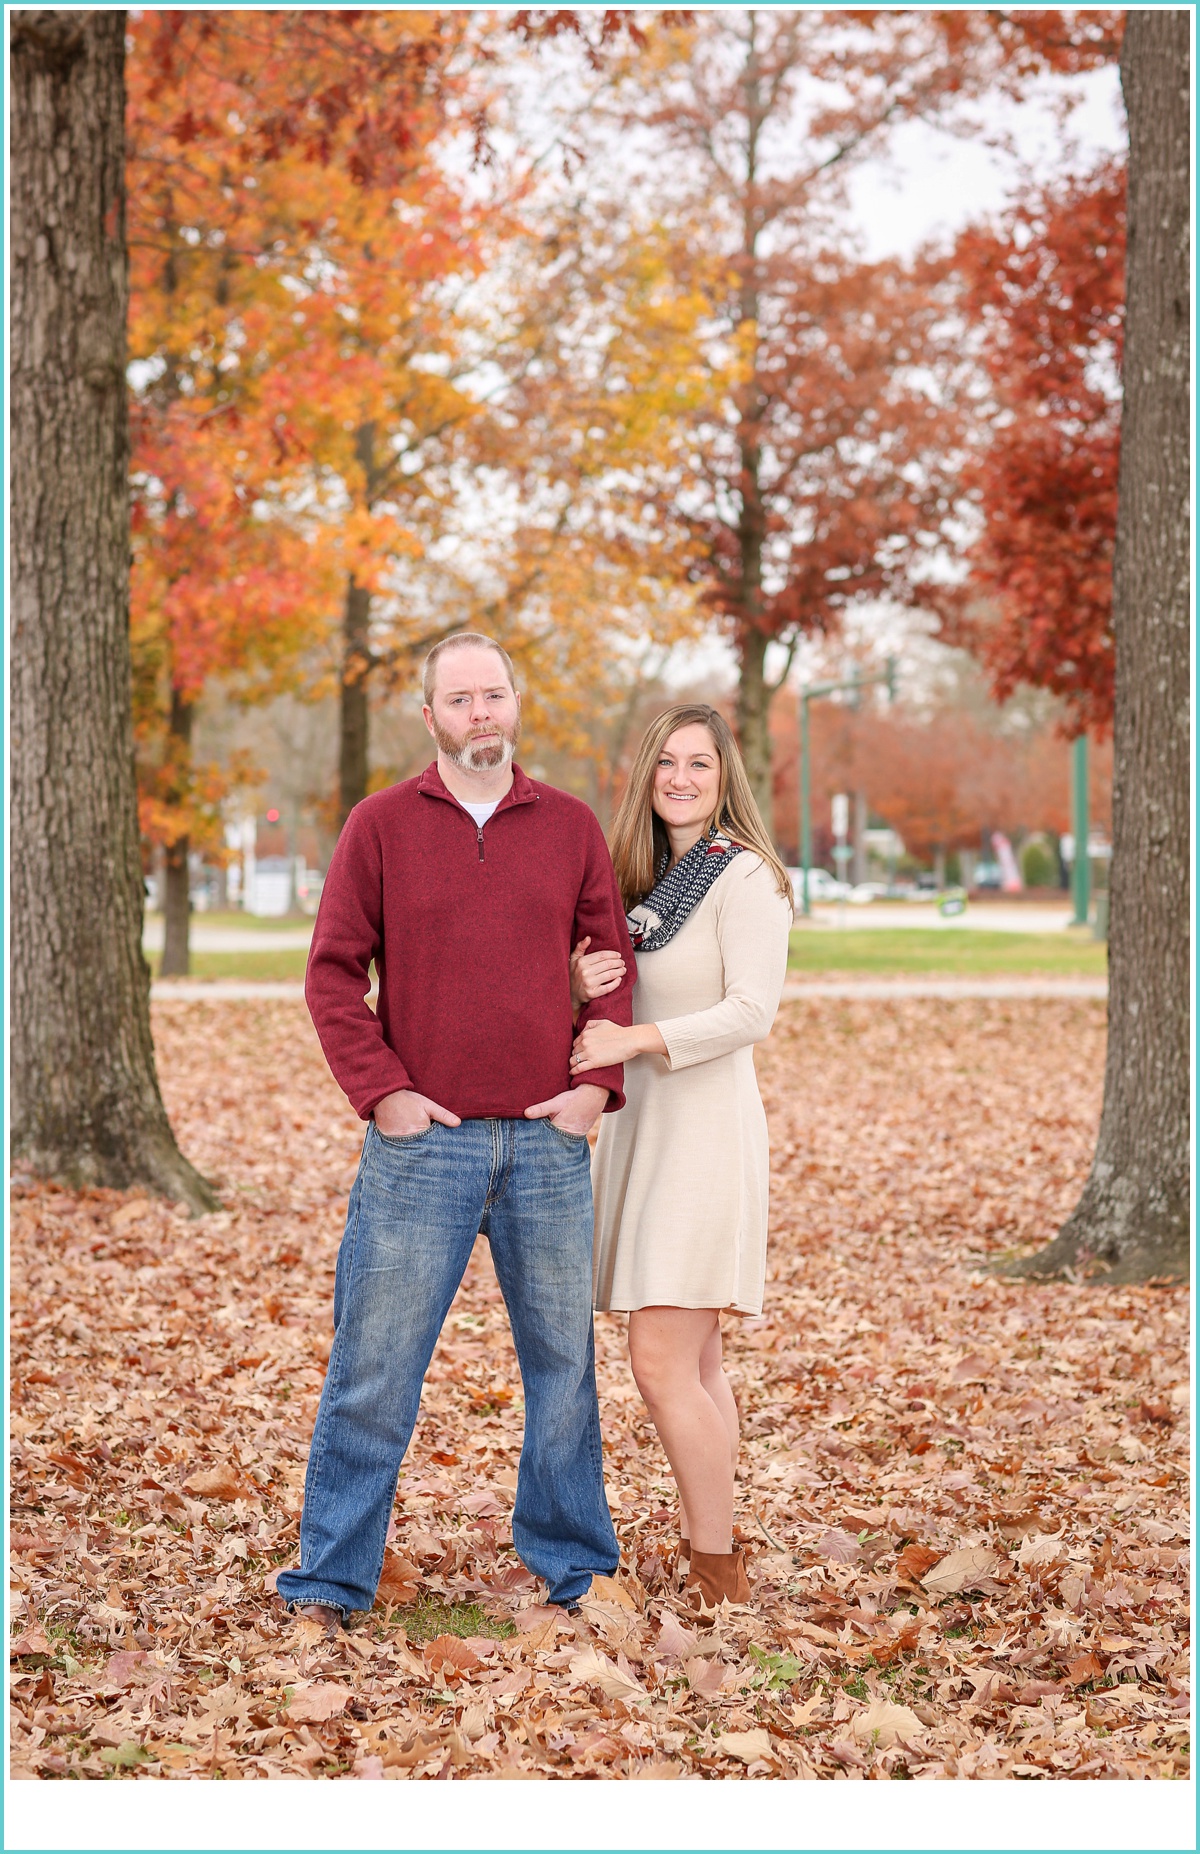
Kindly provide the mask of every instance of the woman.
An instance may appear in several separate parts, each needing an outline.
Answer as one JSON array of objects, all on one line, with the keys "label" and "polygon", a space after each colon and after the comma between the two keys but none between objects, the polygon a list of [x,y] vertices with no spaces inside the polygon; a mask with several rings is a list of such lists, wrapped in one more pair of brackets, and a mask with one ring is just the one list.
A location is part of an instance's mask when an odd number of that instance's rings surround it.
[{"label": "woman", "polygon": [[[589,1023],[574,1042],[572,1073],[624,1061],[627,1107],[603,1119],[593,1163],[596,1216],[594,1299],[597,1310],[628,1310],[631,1366],[674,1473],[680,1496],[681,1555],[689,1559],[686,1589],[699,1607],[748,1600],[744,1560],[733,1539],[734,1481],[739,1440],[737,1406],[722,1367],[720,1312],[761,1313],[764,1286],[768,1179],[767,1131],[751,1050],[770,1031],[783,985],[792,915],[791,882],[762,824],[732,732],[718,712],[706,705],[672,707],[652,724],[639,749],[613,831],[613,858],[639,966],[632,1029],[602,1021]],[[581,948],[574,963],[577,995],[597,996],[617,982],[619,957]]]}]

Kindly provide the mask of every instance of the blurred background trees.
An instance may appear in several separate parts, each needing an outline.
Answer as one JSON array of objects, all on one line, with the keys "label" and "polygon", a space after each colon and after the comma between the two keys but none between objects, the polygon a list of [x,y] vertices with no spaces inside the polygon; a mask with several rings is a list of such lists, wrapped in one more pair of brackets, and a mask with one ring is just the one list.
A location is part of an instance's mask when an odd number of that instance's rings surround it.
[{"label": "blurred background trees", "polygon": [[[920,859],[941,862],[994,828],[1030,837],[1065,829],[1066,762],[1055,758],[1053,728],[1105,730],[1111,709],[1110,599],[1123,263],[1120,162],[1024,193],[1007,214],[911,261],[865,259],[848,183],[911,122],[977,135],[980,106],[1116,57],[1116,15],[734,11],[723,15],[344,13],[141,13],[132,21],[129,59],[135,542],[132,625],[143,837],[167,923],[163,972],[184,971],[196,853],[218,878],[231,820],[273,806],[293,855],[299,830],[318,865],[353,802],[422,762],[414,668],[435,638],[468,625],[503,637],[527,686],[525,758],[609,813],[637,727],[681,686],[728,699],[764,813],[795,851],[790,681],[824,659],[906,611],[979,659],[1001,704],[1034,684],[1055,696],[1001,801],[978,798],[1021,735],[1021,721],[935,714],[913,665],[905,714],[857,723],[856,789]],[[283,702],[312,744],[302,800],[271,705]],[[834,717],[813,735],[818,787],[843,789],[825,745]]]}]

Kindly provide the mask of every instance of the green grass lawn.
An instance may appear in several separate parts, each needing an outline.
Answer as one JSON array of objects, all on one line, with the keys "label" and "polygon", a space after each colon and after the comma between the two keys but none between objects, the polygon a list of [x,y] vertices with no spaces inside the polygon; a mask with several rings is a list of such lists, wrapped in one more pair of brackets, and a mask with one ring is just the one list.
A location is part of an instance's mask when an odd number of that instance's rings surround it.
[{"label": "green grass lawn", "polygon": [[[311,929],[314,923],[314,916],[300,913],[283,916],[255,916],[236,910],[193,912],[190,917],[192,926],[234,929],[244,932],[273,932]],[[162,916],[148,913],[146,919],[161,920]]]},{"label": "green grass lawn", "polygon": [[[1106,948],[1100,943],[1065,931],[1043,935],[1003,932],[909,928],[840,931],[822,928],[793,930],[788,967],[794,973],[928,974],[972,976],[1038,974],[1070,976],[1106,975]],[[307,955],[303,948],[259,952],[192,952],[192,976],[200,980],[303,980]],[[161,955],[153,954],[149,960],[156,977]]]},{"label": "green grass lawn", "polygon": [[[300,981],[304,978],[307,956],[306,948],[240,952],[223,952],[191,951],[191,977],[200,979],[259,980],[267,981],[288,980]],[[160,953],[147,954],[153,976],[157,978],[162,957]]]},{"label": "green grass lawn", "polygon": [[1107,963],[1105,944],[1063,930],[1046,935],[967,929],[903,928],[846,930],[805,928],[792,930],[788,969],[804,973],[937,974],[977,976],[1007,974],[1106,975]]}]

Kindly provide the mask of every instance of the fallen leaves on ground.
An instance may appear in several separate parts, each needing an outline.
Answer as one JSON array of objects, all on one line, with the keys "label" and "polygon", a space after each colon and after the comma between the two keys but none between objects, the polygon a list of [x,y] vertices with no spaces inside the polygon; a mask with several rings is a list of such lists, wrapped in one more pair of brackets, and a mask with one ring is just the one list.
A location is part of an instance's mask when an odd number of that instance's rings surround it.
[{"label": "fallen leaves on ground", "polygon": [[399,1491],[377,1609],[335,1635],[270,1610],[277,1568],[295,1561],[305,1459],[329,1343],[334,1259],[362,1133],[328,1075],[302,1008],[291,1003],[165,1002],[155,1012],[164,1089],[185,1150],[217,1182],[225,1209],[198,1221],[142,1194],[70,1193],[17,1177],[13,1225],[13,1774],[28,1778],[662,1779],[1179,1777],[1187,1772],[1187,1311],[1182,1289],[1002,1281],[979,1264],[1048,1239],[1074,1202],[1090,1161],[1103,1064],[1103,1007],[1084,1003],[790,1002],[757,1059],[773,1135],[772,1242],[764,1317],[726,1322],[727,1361],[745,1423],[739,1523],[754,1542],[754,1608],[702,1620],[681,1610],[675,1590],[676,1501],[666,1464],[628,1372],[622,1318],[600,1316],[597,1340],[608,1484],[624,1562],[571,1619],[550,1608],[513,1553],[509,1528],[522,1421],[519,1380],[498,1288],[481,1240],[436,1352]]}]

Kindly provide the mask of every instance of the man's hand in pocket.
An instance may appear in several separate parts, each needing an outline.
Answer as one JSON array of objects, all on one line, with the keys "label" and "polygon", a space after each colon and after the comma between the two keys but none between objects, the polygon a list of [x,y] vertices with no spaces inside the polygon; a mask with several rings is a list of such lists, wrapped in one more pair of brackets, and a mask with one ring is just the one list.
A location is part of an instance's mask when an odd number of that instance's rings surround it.
[{"label": "man's hand in pocket", "polygon": [[377,1103],[373,1111],[373,1117],[379,1132],[388,1137],[408,1137],[426,1131],[434,1120],[452,1128],[460,1125],[460,1119],[443,1106],[412,1090],[401,1090],[386,1096]]},{"label": "man's hand in pocket", "polygon": [[587,1084],[571,1089],[565,1090],[548,1100],[526,1108],[525,1118],[549,1118],[560,1131],[580,1137],[585,1137],[603,1110],[608,1098],[609,1090],[605,1087]]}]

